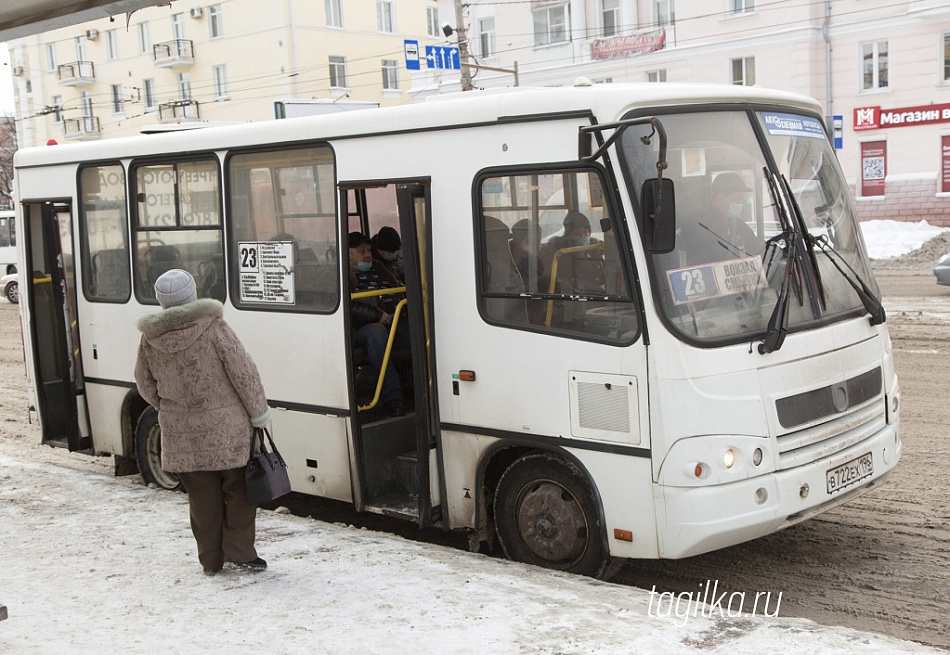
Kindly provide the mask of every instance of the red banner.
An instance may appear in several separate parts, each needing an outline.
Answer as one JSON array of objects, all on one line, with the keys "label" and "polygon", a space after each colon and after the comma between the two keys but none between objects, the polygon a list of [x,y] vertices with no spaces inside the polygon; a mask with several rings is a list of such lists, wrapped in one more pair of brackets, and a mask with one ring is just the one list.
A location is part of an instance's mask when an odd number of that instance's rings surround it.
[{"label": "red banner", "polygon": [[942,175],[941,192],[946,193],[950,193],[950,136],[941,136],[941,143]]},{"label": "red banner", "polygon": [[938,104],[883,110],[878,106],[855,108],[854,112],[853,129],[856,131],[920,125],[945,122],[950,122],[950,103]]},{"label": "red banner", "polygon": [[664,49],[666,35],[665,28],[659,28],[652,31],[623,36],[617,36],[604,39],[597,39],[592,42],[591,59],[596,60],[605,60],[623,58],[629,56],[639,55]]},{"label": "red banner", "polygon": [[861,144],[861,156],[862,176],[861,197],[881,196],[885,195],[886,161],[886,141],[876,141],[874,142],[866,142]]}]

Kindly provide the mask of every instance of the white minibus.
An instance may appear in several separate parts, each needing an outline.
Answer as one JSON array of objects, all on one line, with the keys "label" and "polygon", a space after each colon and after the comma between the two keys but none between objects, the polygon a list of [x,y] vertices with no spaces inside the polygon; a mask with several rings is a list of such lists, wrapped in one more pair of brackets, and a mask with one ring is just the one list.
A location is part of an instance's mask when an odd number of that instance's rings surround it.
[{"label": "white minibus", "polygon": [[[117,475],[139,471],[148,482],[175,489],[178,479],[161,469],[158,416],[137,393],[132,372],[139,340],[135,318],[158,308],[152,285],[170,267],[191,271],[203,297],[215,298],[258,365],[274,414],[272,430],[296,492],[350,502],[358,509],[468,533],[473,548],[498,542],[511,559],[588,575],[601,575],[613,558],[682,558],[743,542],[795,524],[876,487],[901,457],[899,391],[885,317],[848,190],[816,101],[761,88],[710,85],[608,85],[463,93],[408,106],[19,150],[15,158],[22,319],[31,386],[30,411],[47,443],[115,457]],[[400,235],[405,287],[380,290],[403,304],[398,317],[408,338],[390,340],[386,355],[407,410],[402,416],[380,400],[379,367],[354,341],[353,304],[367,301],[350,276],[349,233],[373,235],[387,225]]]}]

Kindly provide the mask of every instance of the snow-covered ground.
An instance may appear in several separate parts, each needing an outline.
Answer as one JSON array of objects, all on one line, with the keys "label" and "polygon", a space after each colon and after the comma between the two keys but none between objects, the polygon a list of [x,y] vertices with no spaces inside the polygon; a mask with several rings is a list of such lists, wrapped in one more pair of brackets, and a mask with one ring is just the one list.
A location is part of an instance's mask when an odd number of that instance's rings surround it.
[{"label": "snow-covered ground", "polygon": [[924,243],[947,229],[933,226],[925,221],[913,222],[903,222],[891,220],[876,220],[860,223],[869,255],[872,259],[882,259],[901,255],[916,249]]},{"label": "snow-covered ground", "polygon": [[[764,616],[730,616],[728,597],[719,606],[674,603],[672,597],[404,539],[397,536],[296,517],[280,511],[260,511],[257,548],[272,566],[261,574],[227,571],[215,577],[202,576],[188,522],[186,496],[145,487],[138,477],[114,478],[109,458],[94,458],[39,446],[36,428],[5,414],[0,427],[0,605],[6,605],[10,618],[0,622],[0,655],[99,653],[331,653],[430,654],[755,653],[935,653],[939,651],[884,636],[784,617],[774,591]],[[920,224],[865,226],[868,248],[876,258],[902,254],[929,238]],[[23,391],[8,379],[1,395],[15,397]],[[0,347],[20,349],[19,342]]]}]

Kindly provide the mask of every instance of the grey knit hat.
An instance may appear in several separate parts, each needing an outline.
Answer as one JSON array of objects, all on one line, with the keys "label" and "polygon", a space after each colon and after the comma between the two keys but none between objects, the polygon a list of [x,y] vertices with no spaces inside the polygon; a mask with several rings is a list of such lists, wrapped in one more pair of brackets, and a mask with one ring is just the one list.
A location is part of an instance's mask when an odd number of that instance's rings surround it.
[{"label": "grey knit hat", "polygon": [[156,281],[154,287],[156,298],[164,309],[181,305],[197,300],[196,283],[191,274],[184,270],[178,269],[172,269],[161,275]]}]

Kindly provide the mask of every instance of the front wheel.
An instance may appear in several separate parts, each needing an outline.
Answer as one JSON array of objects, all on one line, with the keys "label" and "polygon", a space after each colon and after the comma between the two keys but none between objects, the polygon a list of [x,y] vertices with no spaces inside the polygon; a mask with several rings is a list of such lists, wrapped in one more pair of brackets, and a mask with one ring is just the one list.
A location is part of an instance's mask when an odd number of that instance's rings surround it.
[{"label": "front wheel", "polygon": [[499,481],[494,503],[496,530],[504,552],[511,559],[550,568],[596,577],[606,570],[609,560],[594,493],[587,479],[573,464],[548,454],[535,454],[517,460],[509,466]]},{"label": "front wheel", "polygon": [[163,470],[161,462],[161,430],[159,424],[157,411],[153,407],[148,407],[141,416],[136,427],[135,440],[135,448],[137,461],[140,473],[147,484],[154,484],[161,488],[169,490],[179,490],[183,487],[175,474]]},{"label": "front wheel", "polygon": [[18,304],[19,300],[18,287],[18,282],[12,280],[7,286],[5,290],[5,294],[10,303]]}]

